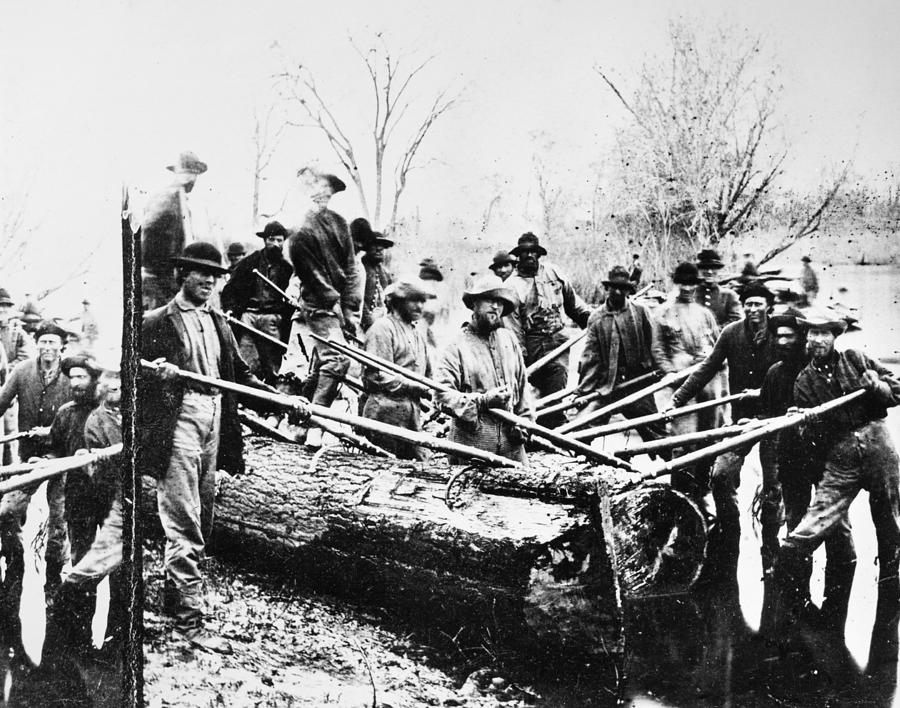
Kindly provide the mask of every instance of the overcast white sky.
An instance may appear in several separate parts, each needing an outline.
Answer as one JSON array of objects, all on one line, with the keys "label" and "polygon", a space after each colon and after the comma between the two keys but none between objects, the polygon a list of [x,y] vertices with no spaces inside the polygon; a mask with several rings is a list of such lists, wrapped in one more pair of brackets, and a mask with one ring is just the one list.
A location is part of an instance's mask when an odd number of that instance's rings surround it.
[{"label": "overcast white sky", "polygon": [[[378,1],[321,3],[273,0],[266,2],[100,2],[88,0],[33,3],[2,1],[0,8],[0,181],[6,198],[27,183],[29,220],[35,246],[11,285],[21,288],[40,271],[42,279],[55,277],[98,243],[104,244],[85,289],[113,293],[118,285],[118,190],[122,180],[154,190],[167,182],[165,167],[179,150],[192,149],[211,165],[195,195],[234,238],[249,237],[252,109],[270,101],[269,78],[278,65],[272,42],[314,70],[320,84],[341,108],[351,106],[357,119],[369,108],[368,86],[346,37],[353,34],[363,46],[375,32],[384,31],[392,46],[423,56],[437,54],[422,92],[448,84],[465,88],[464,102],[434,129],[421,155],[436,160],[415,178],[404,202],[438,218],[467,217],[484,209],[484,180],[528,181],[535,132],[554,139],[561,172],[578,182],[590,179],[589,164],[601,163],[615,127],[626,117],[592,69],[599,62],[627,87],[644,58],[664,55],[667,23],[675,13],[695,19],[700,27],[723,20],[765,35],[779,57],[783,82],[782,118],[791,146],[787,180],[797,186],[815,185],[823,169],[854,156],[856,171],[876,182],[900,165],[900,84],[894,74],[900,63],[900,3],[882,0],[851,3],[823,0],[724,2],[713,0],[498,2]],[[338,164],[316,135],[306,131],[288,139],[268,176],[278,186],[297,166],[311,161],[337,170]],[[350,218],[358,214],[353,195],[336,198],[334,206]],[[529,225],[523,209],[522,223],[509,224],[511,237]],[[264,198],[276,199],[274,186]]]}]

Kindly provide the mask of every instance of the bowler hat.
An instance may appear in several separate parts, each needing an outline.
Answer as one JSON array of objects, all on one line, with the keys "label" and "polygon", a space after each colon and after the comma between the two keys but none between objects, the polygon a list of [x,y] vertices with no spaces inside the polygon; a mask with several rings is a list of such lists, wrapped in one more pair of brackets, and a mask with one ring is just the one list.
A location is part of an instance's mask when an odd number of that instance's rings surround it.
[{"label": "bowler hat", "polygon": [[693,285],[700,284],[698,267],[694,264],[689,262],[681,262],[675,269],[672,276],[674,284]]},{"label": "bowler hat", "polygon": [[467,308],[473,309],[475,299],[497,299],[503,302],[503,316],[507,316],[516,308],[517,298],[514,292],[505,286],[502,280],[494,273],[483,273],[477,277],[468,290],[464,291],[462,298]]},{"label": "bowler hat", "polygon": [[514,264],[518,261],[515,257],[505,250],[499,250],[494,254],[492,262],[489,267],[492,271],[497,267],[503,265]]},{"label": "bowler hat", "polygon": [[64,374],[68,377],[72,368],[84,368],[92,378],[98,378],[104,370],[98,365],[94,359],[83,354],[64,357],[60,365]]},{"label": "bowler hat", "polygon": [[266,224],[262,232],[256,232],[256,235],[264,239],[273,236],[282,236],[287,238],[288,232],[286,228],[278,221],[273,221]]},{"label": "bowler hat", "polygon": [[45,335],[55,335],[60,337],[64,341],[66,340],[68,333],[66,330],[54,322],[49,320],[44,320],[39,326],[35,332],[34,336],[36,341]]},{"label": "bowler hat", "polygon": [[703,249],[697,255],[697,264],[698,268],[715,269],[720,269],[724,267],[724,265],[718,252],[712,249]]},{"label": "bowler hat", "polygon": [[435,298],[436,296],[428,282],[414,277],[405,277],[397,280],[389,285],[384,291],[384,296],[385,302],[397,299],[426,299]]},{"label": "bowler hat", "polygon": [[614,287],[622,289],[627,289],[633,292],[636,290],[634,282],[630,280],[628,271],[622,266],[616,265],[611,268],[607,279],[601,282],[606,287]]},{"label": "bowler hat", "polygon": [[12,299],[8,291],[4,288],[0,288],[0,305],[14,305],[14,301]]},{"label": "bowler hat", "polygon": [[530,232],[526,232],[519,237],[516,247],[510,251],[510,255],[514,256],[518,256],[523,252],[532,250],[537,252],[540,256],[547,255],[546,249],[540,245],[538,237],[534,234]]},{"label": "bowler hat", "polygon": [[774,293],[760,281],[754,280],[746,284],[740,291],[740,301],[743,303],[748,297],[761,297],[765,299],[770,307],[774,304],[775,297]]},{"label": "bowler hat", "polygon": [[425,258],[419,263],[420,269],[419,274],[419,278],[425,280],[437,281],[438,282],[443,281],[443,276],[436,262],[431,258]]},{"label": "bowler hat", "polygon": [[800,322],[808,329],[814,328],[819,329],[828,329],[837,337],[847,329],[848,325],[847,321],[834,311],[825,307],[817,308],[809,308],[803,312]]},{"label": "bowler hat", "polygon": [[227,253],[228,256],[235,256],[240,255],[242,256],[246,254],[246,248],[242,242],[233,242],[228,246]]},{"label": "bowler hat", "polygon": [[190,151],[186,151],[179,154],[173,165],[168,165],[166,169],[176,173],[183,172],[197,174],[201,174],[206,172],[208,168],[207,164],[200,160],[194,152]]},{"label": "bowler hat", "polygon": [[172,262],[178,265],[203,271],[208,271],[218,275],[224,275],[228,273],[228,269],[222,266],[222,256],[218,249],[211,243],[200,241],[186,245],[181,255],[172,257]]}]

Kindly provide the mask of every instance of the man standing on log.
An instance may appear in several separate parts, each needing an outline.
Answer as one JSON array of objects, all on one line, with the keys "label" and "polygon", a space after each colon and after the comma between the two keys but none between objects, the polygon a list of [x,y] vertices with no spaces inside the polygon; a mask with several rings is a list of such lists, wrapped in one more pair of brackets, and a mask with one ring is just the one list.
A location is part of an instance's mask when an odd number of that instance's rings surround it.
[{"label": "man standing on log", "polygon": [[[372,324],[366,335],[366,351],[378,357],[421,375],[431,378],[431,368],[428,356],[426,339],[416,325],[421,318],[426,300],[435,296],[425,288],[425,284],[408,278],[389,285],[384,294],[388,312]],[[372,367],[365,367],[363,381],[367,396],[362,416],[415,431],[421,431],[420,400],[429,398],[431,389],[397,375]],[[403,459],[426,459],[424,451],[413,444],[373,433],[366,435],[375,444]]]},{"label": "man standing on log", "polygon": [[452,416],[449,439],[522,462],[526,461],[524,446],[526,435],[520,428],[492,418],[485,412],[490,408],[503,408],[521,416],[530,416],[530,406],[527,400],[525,366],[521,350],[513,334],[502,326],[502,318],[512,312],[516,303],[516,297],[497,276],[483,275],[463,294],[463,303],[473,312],[472,317],[445,350],[438,370],[437,381],[455,390],[451,393],[438,392],[435,401]]},{"label": "man standing on log", "polygon": [[[831,312],[808,312],[804,318],[811,361],[798,375],[793,391],[795,404],[801,409],[817,406],[856,390],[865,389],[868,393],[863,397],[827,414],[803,432],[804,439],[825,446],[824,472],[812,503],[803,518],[782,543],[775,566],[775,577],[792,609],[797,610],[798,580],[802,581],[812,553],[835,528],[844,523],[847,511],[861,489],[868,490],[870,509],[877,539],[879,568],[878,599],[867,673],[884,666],[895,667],[897,659],[897,619],[900,606],[900,524],[900,461],[884,421],[888,408],[900,404],[900,384],[885,367],[862,352],[851,349],[840,352],[834,348],[835,339],[846,329],[846,323]],[[838,617],[838,629],[843,629],[843,617]],[[844,590],[849,594],[849,582]]]},{"label": "man standing on log", "polygon": [[[824,463],[821,441],[810,441],[805,445],[796,428],[781,430],[774,439],[777,483],[781,486],[788,532],[794,531],[806,512],[811,499],[811,491],[821,480]],[[800,323],[801,312],[789,307],[785,312],[769,317],[769,328],[775,338],[779,359],[768,371],[760,391],[759,412],[762,417],[771,418],[783,415],[794,405],[793,387],[799,373],[807,364],[805,327]],[[825,589],[821,615],[826,624],[842,631],[846,617],[848,600],[856,565],[856,556],[849,519],[846,512],[825,540],[826,552]],[[770,570],[779,550],[778,534],[780,523],[777,506],[769,505],[762,508],[762,556],[764,573]],[[805,569],[805,577],[797,584],[804,601],[810,602],[809,584],[812,568],[811,558]]]},{"label": "man standing on log", "polygon": [[[252,271],[257,270],[283,290],[287,289],[293,270],[283,254],[283,246],[288,232],[278,221],[272,221],[265,226],[264,230],[255,234],[264,241],[264,246],[241,260],[231,269],[231,274],[221,293],[222,308],[249,326],[282,341],[286,341],[289,333],[293,308],[261,278]],[[285,350],[242,329],[237,337],[241,356],[256,376],[271,385],[275,384]]]},{"label": "man standing on log", "polygon": [[[51,322],[44,322],[36,331],[37,357],[20,363],[14,368],[0,392],[0,414],[4,413],[15,399],[18,403],[18,423],[20,431],[29,431],[33,434],[20,440],[20,455],[24,461],[47,453],[50,427],[60,407],[72,399],[69,380],[61,370],[61,353],[66,331]],[[20,636],[18,615],[24,569],[24,554],[22,531],[31,497],[40,485],[6,493],[0,502],[0,540],[6,568],[3,584],[3,604],[1,621],[8,623],[12,641]],[[48,508],[45,593],[50,596],[58,583],[65,560],[66,532],[64,514],[64,480],[57,477],[47,482],[46,493]]]},{"label": "man standing on log", "polygon": [[241,428],[235,394],[200,384],[186,384],[176,374],[181,369],[274,392],[252,374],[241,357],[233,334],[224,317],[207,307],[217,279],[226,273],[219,250],[207,242],[194,242],[174,259],[180,291],[167,305],[145,314],[142,329],[142,357],[160,364],[154,376],[139,379],[138,431],[141,472],[157,479],[157,498],[160,518],[166,537],[165,561],[166,571],[165,611],[175,617],[175,635],[204,650],[231,653],[231,645],[224,639],[208,632],[203,625],[202,577],[200,565],[212,527],[216,469],[237,475],[243,472]]},{"label": "man standing on log", "polygon": [[736,322],[742,318],[741,304],[738,296],[732,289],[718,285],[718,272],[725,266],[716,250],[704,249],[698,255],[697,265],[701,279],[695,295],[697,302],[712,311],[720,328],[731,322]]},{"label": "man standing on log", "polygon": [[142,237],[142,294],[145,309],[152,309],[164,304],[174,296],[178,289],[173,273],[172,258],[180,254],[185,245],[195,240],[188,196],[193,189],[199,176],[207,171],[207,164],[203,162],[191,150],[180,154],[174,164],[167,167],[175,176],[173,183],[151,196],[146,208],[141,229]]},{"label": "man standing on log", "polygon": [[[760,387],[768,370],[777,359],[775,340],[768,327],[768,314],[774,304],[774,294],[759,281],[753,281],[743,288],[740,296],[745,315],[744,320],[728,324],[716,341],[715,346],[700,366],[673,395],[672,404],[677,407],[687,404],[702,388],[719,375],[724,365],[728,365],[728,382],[732,393]],[[716,508],[724,569],[729,579],[736,573],[740,538],[740,516],[737,501],[737,489],[740,483],[740,473],[745,458],[752,449],[752,445],[724,453],[715,459],[710,483]],[[774,446],[771,439],[764,439],[760,444],[760,461],[763,473],[763,500],[764,516],[777,513],[781,500],[776,475],[777,471],[774,459]],[[758,401],[734,401],[732,408],[732,417],[736,422],[755,417],[758,411]]]},{"label": "man standing on log", "polygon": [[[288,246],[290,258],[301,285],[300,295],[304,306],[305,328],[318,336],[346,343],[344,333],[355,337],[360,305],[360,289],[352,239],[346,222],[341,216],[327,208],[331,196],[346,189],[345,183],[333,175],[323,175],[305,167],[298,172],[301,188],[310,195],[311,206],[301,226],[291,233]],[[304,349],[315,357],[310,377],[313,403],[329,408],[337,396],[338,388],[350,365],[349,359],[332,348],[309,337]],[[307,446],[321,447],[321,429],[312,427],[307,436]]]},{"label": "man standing on log", "polygon": [[[95,608],[96,588],[103,578],[110,575],[110,595],[105,636],[104,649],[116,650],[120,647],[127,620],[127,607],[123,579],[117,571],[123,561],[122,483],[120,473],[121,458],[117,456],[105,459],[88,469],[95,496],[94,506],[100,512],[101,524],[90,547],[68,574],[54,597],[49,613],[42,660],[54,658],[69,649],[83,651],[91,648],[91,623]],[[90,412],[84,425],[84,448],[91,451],[122,443],[120,402],[121,388],[118,365],[105,369],[98,383],[98,406]]]},{"label": "man standing on log", "polygon": [[[636,286],[623,266],[613,266],[603,284],[607,293],[604,304],[591,315],[588,324],[588,333],[580,364],[580,379],[577,397],[598,391],[605,396],[627,381],[656,369],[651,350],[653,331],[651,319],[642,306],[628,299],[628,295],[635,292]],[[655,401],[651,395],[627,406],[620,411],[627,419],[658,413]],[[644,441],[665,437],[665,424],[660,422],[637,429]],[[608,416],[596,422],[601,425],[608,421]]]},{"label": "man standing on log", "polygon": [[[534,234],[529,232],[522,235],[510,255],[518,257],[516,272],[506,282],[506,287],[513,291],[519,303],[511,313],[507,326],[511,326],[524,353],[526,365],[531,364],[566,341],[563,316],[568,316],[583,330],[587,325],[591,309],[576,292],[568,280],[554,264],[539,261],[547,252]],[[532,374],[529,380],[542,398],[567,387],[569,354],[567,350]],[[544,418],[546,427],[555,428],[565,423],[565,414],[560,411]]]},{"label": "man standing on log", "polygon": [[[677,266],[673,274],[673,281],[676,287],[675,297],[659,307],[656,312],[656,320],[653,332],[652,352],[654,361],[666,374],[679,372],[703,360],[712,350],[719,332],[718,326],[711,311],[695,302],[695,293],[699,280],[698,268],[692,263],[684,262]],[[708,490],[709,462],[700,462],[692,468],[672,473],[672,487],[696,498],[703,498]],[[675,418],[669,423],[673,436],[717,428],[721,425],[721,414],[717,408]],[[722,394],[722,378],[712,377],[694,393],[698,403],[717,398]]]}]

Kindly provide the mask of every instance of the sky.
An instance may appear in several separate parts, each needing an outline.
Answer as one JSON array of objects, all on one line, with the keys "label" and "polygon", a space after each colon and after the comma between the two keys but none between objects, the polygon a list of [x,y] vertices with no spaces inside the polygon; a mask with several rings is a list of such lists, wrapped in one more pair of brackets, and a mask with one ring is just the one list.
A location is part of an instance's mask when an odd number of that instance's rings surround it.
[{"label": "sky", "polygon": [[[855,172],[873,184],[895,183],[900,157],[900,86],[892,72],[900,63],[900,3],[878,0],[849,4],[832,0],[736,3],[709,0],[494,2],[288,2],[136,2],[77,0],[30,3],[1,0],[0,7],[0,179],[4,209],[24,202],[29,239],[20,267],[0,269],[15,290],[40,289],[38,284],[63,279],[88,255],[92,270],[78,283],[79,293],[113,301],[120,285],[118,201],[123,182],[140,194],[166,185],[166,167],[180,150],[192,149],[211,166],[192,196],[198,207],[230,239],[254,242],[251,209],[253,113],[273,104],[272,79],[286,60],[308,65],[344,122],[363,140],[372,95],[348,36],[367,47],[378,33],[410,62],[434,56],[415,91],[422,101],[444,86],[461,95],[458,105],[437,124],[422,147],[422,168],[413,173],[402,211],[419,213],[435,227],[456,219],[468,223],[483,211],[496,184],[508,187],[506,223],[498,226],[510,237],[536,227],[532,159],[537,144],[552,144],[546,154],[559,181],[584,186],[608,158],[615,131],[628,117],[593,69],[599,64],[627,90],[643,61],[665,56],[668,22],[681,15],[702,32],[721,21],[763,36],[779,62],[775,69],[785,87],[779,114],[789,148],[785,185],[813,190],[825,171],[852,158]],[[315,130],[296,128],[288,131],[265,177],[263,210],[277,209],[298,167],[311,163],[340,174],[339,164]],[[352,219],[360,211],[355,195],[350,191],[334,199],[332,206]]]}]

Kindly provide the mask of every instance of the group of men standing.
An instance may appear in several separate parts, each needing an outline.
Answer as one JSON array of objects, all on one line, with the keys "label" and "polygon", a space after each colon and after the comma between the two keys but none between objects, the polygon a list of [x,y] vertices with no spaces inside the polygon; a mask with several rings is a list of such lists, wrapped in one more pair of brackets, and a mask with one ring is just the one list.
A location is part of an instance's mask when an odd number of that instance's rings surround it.
[{"label": "group of men standing", "polygon": [[[636,258],[631,270],[613,266],[604,282],[605,300],[597,307],[587,305],[558,267],[544,259],[548,252],[534,233],[524,233],[512,250],[502,251],[467,285],[462,299],[472,316],[438,352],[425,317],[442,276],[430,258],[422,261],[420,273],[395,277],[384,265],[384,252],[394,244],[361,218],[350,224],[328,207],[332,196],[346,189],[340,178],[305,168],[297,173],[298,188],[308,199],[308,213],[291,229],[273,221],[257,234],[265,246],[225,268],[218,248],[205,242],[187,243],[166,255],[176,292],[144,317],[143,355],[158,364],[141,391],[143,467],[157,478],[159,509],[166,535],[167,606],[182,637],[202,648],[228,652],[228,643],[203,628],[200,564],[211,527],[214,471],[242,469],[236,397],[226,391],[184,381],[179,369],[272,391],[284,351],[299,345],[308,360],[303,389],[312,404],[329,407],[349,377],[351,359],[322,340],[359,344],[373,357],[416,374],[417,382],[375,364],[363,366],[361,415],[411,430],[421,430],[423,412],[436,408],[450,416],[449,439],[524,462],[527,432],[490,412],[497,408],[532,419],[532,390],[542,399],[567,389],[570,371],[567,351],[557,351],[568,339],[571,325],[588,330],[574,394],[609,401],[621,396],[631,381],[655,372],[677,376],[675,385],[620,410],[629,419],[664,412],[660,420],[637,427],[644,440],[719,428],[725,420],[724,405],[684,415],[675,409],[745,391],[752,392],[731,404],[731,418],[740,425],[829,401],[859,387],[867,391],[860,401],[801,429],[765,439],[759,446],[762,469],[762,559],[788,598],[807,597],[809,554],[820,541],[830,546],[826,598],[833,626],[842,628],[854,561],[845,509],[861,487],[871,491],[885,588],[895,581],[900,544],[896,456],[880,422],[887,407],[900,401],[900,387],[885,369],[861,353],[834,351],[840,319],[816,311],[774,313],[775,297],[762,280],[747,276],[738,293],[717,282],[725,263],[711,248],[674,268],[672,296],[655,308],[634,298],[643,269]],[[672,485],[700,502],[711,489],[715,508],[713,538],[719,555],[718,574],[735,583],[740,532],[737,492],[743,463],[752,446],[745,446],[673,475]],[[421,459],[426,453],[411,443],[374,434],[371,441],[402,458]],[[228,316],[210,308],[219,278],[227,279],[219,297]],[[567,421],[561,410],[540,419],[554,429]],[[787,509],[789,536],[779,545],[782,503]],[[293,272],[299,284],[299,299],[286,296]],[[310,418],[304,399],[297,399],[296,418]],[[307,444],[320,445],[321,435],[308,425]],[[188,156],[177,163],[199,169],[202,163]],[[149,278],[155,289],[164,273]]]}]

